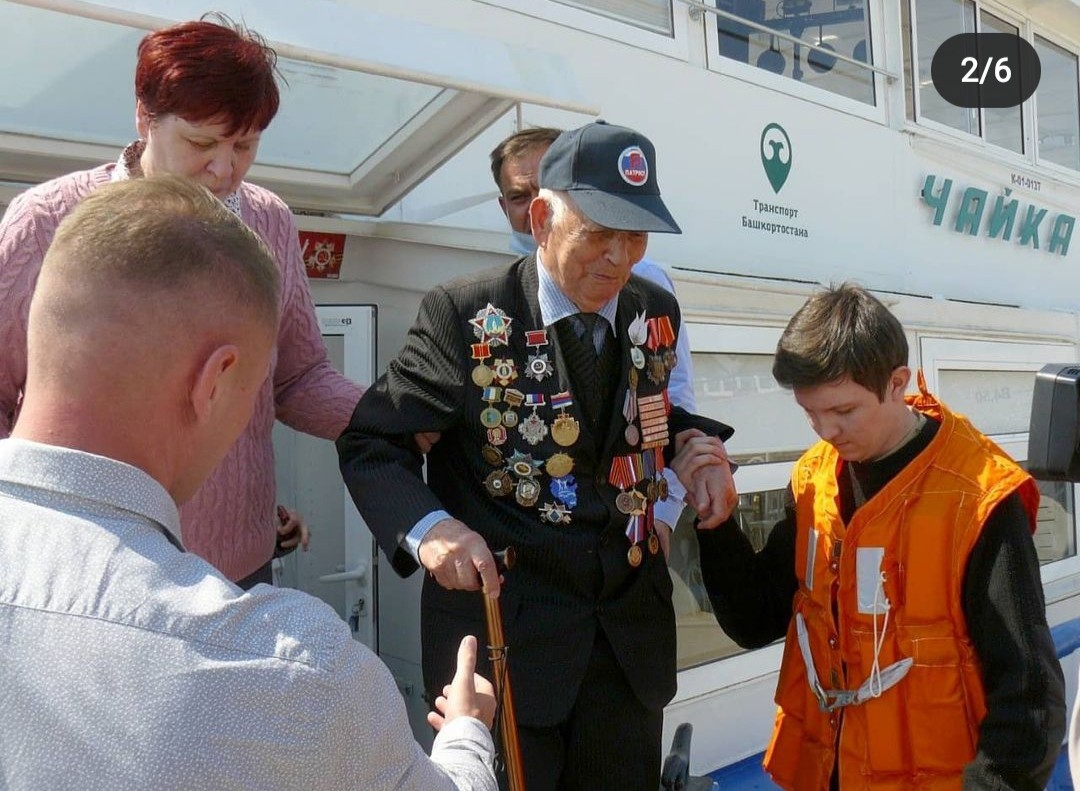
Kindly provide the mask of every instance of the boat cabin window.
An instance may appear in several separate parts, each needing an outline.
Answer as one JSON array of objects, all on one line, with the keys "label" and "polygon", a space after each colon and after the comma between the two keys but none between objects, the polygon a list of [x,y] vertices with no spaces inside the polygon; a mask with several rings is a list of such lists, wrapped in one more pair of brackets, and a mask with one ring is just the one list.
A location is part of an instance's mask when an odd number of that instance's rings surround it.
[{"label": "boat cabin window", "polygon": [[1040,83],[1036,93],[1036,112],[1038,136],[1037,145],[1038,160],[1043,163],[1052,163],[1075,171],[1080,170],[1080,72],[1077,55],[1037,34],[1034,38],[1034,46],[1039,57],[1042,69]]},{"label": "boat cabin window", "polygon": [[[817,438],[790,392],[780,387],[771,376],[772,357],[781,329],[690,323],[688,327],[693,348],[694,384],[698,413],[732,424],[737,431],[726,444],[731,455],[741,465],[735,476],[740,495],[736,518],[755,549],[763,548],[775,523],[784,517],[783,502],[793,463]],[[1069,344],[1031,343],[911,336],[912,365],[922,367],[930,390],[957,413],[963,414],[1023,466],[1025,462],[1035,373],[1046,363],[1075,361],[1077,348]],[[674,580],[673,602],[677,618],[679,670],[683,670],[737,654],[742,651],[717,625],[702,581],[698,548],[690,518],[686,514],[673,535],[669,566]],[[1034,539],[1045,583],[1080,572],[1076,535],[1076,486],[1063,482],[1038,482],[1042,497]]]},{"label": "boat cabin window", "polygon": [[[931,337],[921,337],[919,341],[920,356],[929,388],[954,411],[962,414],[1023,466],[1027,457],[1030,416],[1036,373],[1046,363],[1076,361],[1076,348],[1068,344],[1042,344]],[[1080,570],[1076,546],[1076,486],[1067,482],[1039,481],[1041,497],[1034,539],[1045,582]]]},{"label": "boat cabin window", "polygon": [[[978,0],[906,0],[901,5],[904,57],[906,111],[908,119],[933,129],[970,135],[998,148],[1050,166],[1080,170],[1080,77],[1077,54],[1037,33],[1028,33],[1029,26],[1023,19],[990,12]],[[1041,79],[1033,97],[1019,107],[978,109],[957,107],[940,96],[932,82],[931,67],[934,55],[940,45],[953,36],[971,33],[1008,34],[1025,38],[1036,49],[1041,65]]]},{"label": "boat cabin window", "polygon": [[[872,64],[871,22],[866,0],[739,0],[717,0],[717,9],[729,15],[717,15],[719,55],[870,105],[875,105],[875,85],[873,71],[837,58],[832,53],[838,53],[861,63]],[[771,31],[783,33],[805,43],[800,43],[775,35]],[[820,47],[814,50],[807,49],[806,45]],[[757,27],[743,23],[756,23]]]},{"label": "boat cabin window", "polygon": [[[792,463],[817,439],[791,393],[778,385],[771,375],[773,354],[781,329],[690,323],[688,329],[693,346],[694,387],[698,413],[726,422],[737,429],[726,445],[730,454],[741,465],[735,476],[740,495],[736,518],[755,548],[763,547],[774,524],[783,517],[783,501]],[[711,662],[742,651],[716,623],[701,577],[698,547],[690,517],[685,516],[673,535],[669,565],[674,581],[673,602],[677,620],[679,669],[683,669]]]}]

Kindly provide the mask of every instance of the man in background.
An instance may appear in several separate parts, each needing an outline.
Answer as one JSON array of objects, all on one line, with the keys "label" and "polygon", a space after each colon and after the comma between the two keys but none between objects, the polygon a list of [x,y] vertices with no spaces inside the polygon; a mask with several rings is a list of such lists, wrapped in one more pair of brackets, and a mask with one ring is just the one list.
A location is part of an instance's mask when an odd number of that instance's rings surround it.
[{"label": "man in background", "polygon": [[470,636],[458,646],[457,674],[428,720],[439,730],[430,760],[413,740],[399,692],[387,668],[363,646],[329,607],[303,593],[260,586],[246,595],[208,563],[182,549],[178,506],[193,495],[247,425],[266,378],[278,330],[281,278],[273,259],[252,231],[206,189],[178,176],[152,176],[105,185],[79,203],[60,225],[44,260],[29,310],[25,398],[11,438],[0,440],[0,640],[0,786],[11,791],[163,791],[175,789],[428,789],[492,791],[491,686],[473,674],[477,642]]}]

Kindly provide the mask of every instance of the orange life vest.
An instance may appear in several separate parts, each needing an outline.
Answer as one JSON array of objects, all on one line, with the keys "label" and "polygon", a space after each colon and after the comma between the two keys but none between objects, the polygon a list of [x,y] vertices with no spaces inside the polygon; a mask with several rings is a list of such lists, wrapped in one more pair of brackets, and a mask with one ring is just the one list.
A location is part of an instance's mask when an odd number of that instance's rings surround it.
[{"label": "orange life vest", "polygon": [[[1034,532],[1039,495],[1035,481],[963,417],[951,412],[927,393],[920,373],[920,395],[907,397],[908,404],[941,424],[931,443],[875,495],[858,508],[846,527],[841,518],[837,478],[843,463],[830,444],[819,442],[798,461],[791,476],[797,515],[796,571],[799,581],[775,698],[779,709],[764,765],[776,783],[792,791],[828,791],[835,761],[841,791],[960,791],[964,766],[975,756],[979,724],[986,713],[984,689],[962,609],[964,576],[970,553],[991,511],[1014,490],[1021,496]],[[800,648],[799,621],[805,626]]]}]

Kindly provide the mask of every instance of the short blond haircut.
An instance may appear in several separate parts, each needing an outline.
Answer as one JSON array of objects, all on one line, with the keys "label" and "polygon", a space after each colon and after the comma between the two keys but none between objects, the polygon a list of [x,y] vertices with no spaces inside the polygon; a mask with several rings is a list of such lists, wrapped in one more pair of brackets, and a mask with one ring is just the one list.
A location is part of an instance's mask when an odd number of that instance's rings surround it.
[{"label": "short blond haircut", "polygon": [[163,307],[185,307],[184,301],[203,297],[215,302],[224,302],[244,318],[275,327],[279,318],[280,274],[272,257],[256,234],[206,189],[187,179],[174,176],[157,176],[116,182],[101,188],[82,201],[60,225],[43,262],[42,276],[107,289],[144,301],[147,310]]}]

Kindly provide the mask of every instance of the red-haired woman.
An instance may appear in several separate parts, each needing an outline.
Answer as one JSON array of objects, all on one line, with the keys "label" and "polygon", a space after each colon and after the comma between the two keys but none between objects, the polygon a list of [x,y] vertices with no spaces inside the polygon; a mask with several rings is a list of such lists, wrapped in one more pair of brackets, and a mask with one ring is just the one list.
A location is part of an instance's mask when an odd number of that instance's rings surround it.
[{"label": "red-haired woman", "polygon": [[30,298],[46,250],[60,221],[86,195],[110,181],[164,173],[187,176],[208,188],[264,240],[276,259],[282,274],[282,314],[273,366],[260,392],[252,422],[194,498],[180,510],[184,545],[245,586],[270,580],[270,562],[276,546],[275,489],[271,431],[275,418],[311,435],[335,439],[346,425],[363,389],[336,372],[329,362],[308,289],[294,222],[287,206],[276,195],[243,180],[257,153],[261,134],[278,112],[279,94],[275,78],[276,54],[256,35],[223,20],[182,23],[148,34],[139,45],[135,80],[137,140],[125,149],[117,162],[60,177],[23,193],[13,201],[0,224],[0,377],[0,438],[9,434],[26,374],[26,324]]}]

